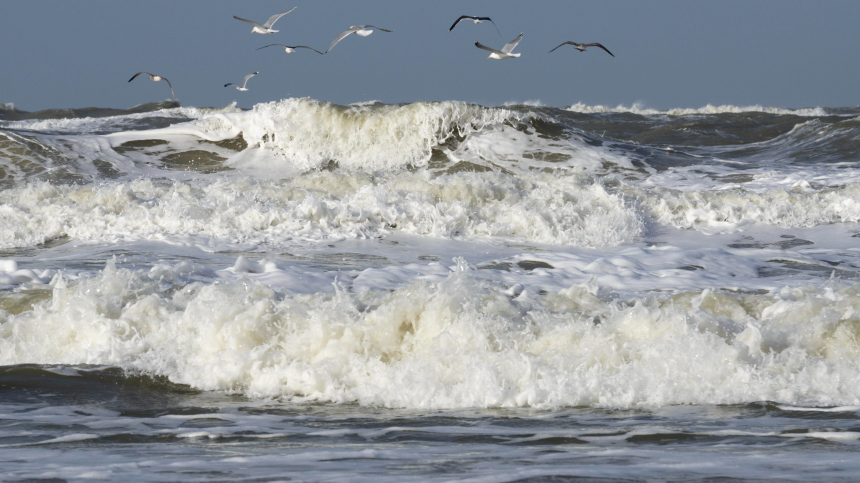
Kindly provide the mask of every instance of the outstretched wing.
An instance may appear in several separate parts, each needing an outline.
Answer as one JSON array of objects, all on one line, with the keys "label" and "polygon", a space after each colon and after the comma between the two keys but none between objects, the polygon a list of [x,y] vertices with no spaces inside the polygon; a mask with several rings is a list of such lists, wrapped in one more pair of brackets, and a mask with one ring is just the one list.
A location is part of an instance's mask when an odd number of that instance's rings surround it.
[{"label": "outstretched wing", "polygon": [[599,43],[588,43],[590,44],[585,44],[585,47],[589,47],[592,46],[600,48],[607,52],[610,55],[614,57],[614,54],[613,54],[605,47]]},{"label": "outstretched wing", "polygon": [[557,49],[564,45],[568,45],[566,44],[572,45],[576,45],[574,42],[570,41],[566,41],[551,50],[550,52],[552,52]]},{"label": "outstretched wing", "polygon": [[241,21],[249,23],[253,25],[261,28],[265,28],[264,26],[254,21],[246,19],[241,18],[234,15],[233,18],[234,18]]},{"label": "outstretched wing", "polygon": [[298,7],[293,7],[293,8],[287,11],[276,14],[272,16],[267,20],[263,26],[264,27],[268,29],[272,27],[275,22],[281,17],[291,12],[297,8]]},{"label": "outstretched wing", "polygon": [[225,87],[233,85],[236,85],[232,83],[228,83],[223,86]]},{"label": "outstretched wing", "polygon": [[343,32],[336,37],[330,46],[326,53],[331,50],[336,44],[344,38],[353,33],[357,30],[356,29],[355,27],[350,28],[350,29]]},{"label": "outstretched wing", "polygon": [[364,28],[370,28],[386,32],[391,32],[393,31],[377,27],[370,25],[365,25]]},{"label": "outstretched wing", "polygon": [[486,46],[476,41],[475,44],[478,48],[498,54],[504,54],[504,52]]},{"label": "outstretched wing", "polygon": [[168,85],[169,86],[174,100],[176,100],[175,94],[173,90],[172,85],[168,79],[164,77],[162,77],[162,80],[166,81]]},{"label": "outstretched wing", "polygon": [[249,79],[254,76],[258,74],[258,72],[255,72],[245,76],[243,80],[242,87],[243,88],[245,87]]},{"label": "outstretched wing", "polygon": [[273,46],[289,47],[288,46],[281,44],[270,44],[256,49],[254,50],[261,50],[261,49]]},{"label": "outstretched wing", "polygon": [[521,40],[523,37],[523,33],[521,33],[518,37],[509,43],[504,46],[501,51],[506,54],[510,53],[518,44]]},{"label": "outstretched wing", "polygon": [[321,55],[325,55],[323,53],[319,51],[308,46],[305,46],[299,45],[291,48],[303,48],[311,50]]},{"label": "outstretched wing", "polygon": [[496,29],[499,36],[500,36],[500,32],[493,20],[488,17],[479,17],[479,20],[486,20],[493,24],[495,29]]},{"label": "outstretched wing", "polygon": [[453,30],[453,28],[455,28],[461,20],[466,19],[473,19],[474,17],[463,15],[464,16],[460,16],[452,25],[449,29],[449,32]]},{"label": "outstretched wing", "polygon": [[143,74],[150,75],[150,76],[154,75],[147,72],[137,72],[131,79],[130,78],[128,82],[130,82],[139,76]]}]

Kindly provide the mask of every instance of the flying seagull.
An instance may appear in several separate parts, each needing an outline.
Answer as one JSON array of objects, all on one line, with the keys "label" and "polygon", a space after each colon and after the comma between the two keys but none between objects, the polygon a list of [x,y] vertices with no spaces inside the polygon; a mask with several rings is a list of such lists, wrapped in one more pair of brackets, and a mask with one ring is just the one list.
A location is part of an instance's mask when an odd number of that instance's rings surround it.
[{"label": "flying seagull", "polygon": [[170,82],[167,78],[146,72],[137,72],[128,82],[134,81],[134,79],[143,74],[148,75],[151,80],[156,82],[161,81],[166,81],[171,91],[172,95],[175,101],[176,98]]},{"label": "flying seagull", "polygon": [[392,31],[370,25],[361,25],[359,26],[353,26],[348,29],[337,36],[329,48],[326,53],[327,53],[341,40],[349,35],[354,33],[360,36],[365,37],[373,33],[373,29],[374,29],[386,32],[392,32]]},{"label": "flying seagull", "polygon": [[272,16],[262,25],[254,21],[241,18],[234,15],[233,18],[242,21],[252,24],[254,26],[251,32],[254,33],[267,34],[279,32],[278,30],[272,30],[271,28],[276,21],[281,17],[293,11],[296,7],[287,11],[276,14]]},{"label": "flying seagull", "polygon": [[224,85],[224,87],[231,86],[231,85],[235,86],[237,90],[241,91],[245,91],[249,90],[245,87],[249,79],[254,76],[258,74],[258,72],[254,72],[244,77],[244,79],[241,85],[241,86],[232,83],[228,83]]},{"label": "flying seagull", "polygon": [[453,30],[459,23],[461,21],[465,19],[471,19],[475,24],[479,24],[483,21],[488,21],[492,23],[496,29],[500,36],[500,33],[497,27],[490,17],[480,17],[463,15],[458,18],[449,29],[449,32]]},{"label": "flying seagull", "polygon": [[510,53],[516,47],[523,37],[523,32],[517,38],[504,46],[500,51],[483,45],[476,41],[475,44],[478,48],[492,52],[487,58],[500,59],[515,58],[520,56],[520,53]]},{"label": "flying seagull", "polygon": [[318,53],[319,54],[323,55],[323,53],[318,51],[317,50],[307,46],[289,46],[281,44],[270,44],[255,50],[260,50],[267,47],[276,46],[284,47],[286,53],[291,54],[295,52],[295,49],[302,48],[308,49]]},{"label": "flying seagull", "polygon": [[592,46],[600,48],[607,52],[609,55],[614,56],[608,49],[599,43],[591,43],[585,44],[581,43],[577,43],[570,41],[566,41],[550,51],[551,52],[555,50],[564,45],[568,44],[572,45],[581,52],[585,51],[587,47],[592,47]]}]

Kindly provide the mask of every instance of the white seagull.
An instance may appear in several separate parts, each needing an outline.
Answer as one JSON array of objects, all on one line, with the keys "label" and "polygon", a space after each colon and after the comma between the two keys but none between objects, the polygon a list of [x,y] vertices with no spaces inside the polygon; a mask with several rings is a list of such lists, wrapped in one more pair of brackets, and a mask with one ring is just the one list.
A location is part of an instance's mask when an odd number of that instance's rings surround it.
[{"label": "white seagull", "polygon": [[145,74],[149,76],[151,80],[157,82],[162,80],[166,82],[170,88],[172,95],[175,101],[176,98],[170,82],[167,78],[146,72],[137,72],[128,82],[134,81],[134,79],[143,74]]},{"label": "white seagull", "polygon": [[555,50],[564,45],[568,44],[572,45],[581,52],[585,51],[587,47],[592,47],[592,46],[600,48],[607,52],[609,55],[614,56],[608,49],[599,43],[591,43],[585,44],[581,43],[577,43],[570,41],[566,41],[553,49],[549,52],[551,52]]},{"label": "white seagull", "polygon": [[500,51],[483,45],[476,41],[475,44],[478,48],[492,52],[487,58],[499,59],[499,60],[503,59],[520,57],[521,53],[510,53],[516,47],[523,37],[523,32],[517,38],[504,46]]},{"label": "white seagull", "polygon": [[276,46],[284,47],[285,53],[291,54],[295,52],[295,49],[302,48],[308,49],[313,51],[319,54],[324,55],[323,53],[316,50],[308,46],[301,46],[303,45],[295,46],[289,46],[282,44],[270,44],[255,50],[260,50],[267,47]]},{"label": "white seagull", "polygon": [[276,21],[281,17],[293,11],[298,7],[294,7],[294,8],[287,11],[276,14],[272,16],[262,25],[254,21],[245,19],[239,17],[234,15],[233,18],[242,21],[252,24],[254,26],[251,32],[254,33],[267,34],[279,32],[278,30],[272,30],[271,28]]},{"label": "white seagull", "polygon": [[329,48],[326,52],[327,53],[341,40],[349,35],[354,33],[360,36],[365,37],[373,33],[373,29],[374,29],[386,32],[391,32],[393,31],[381,28],[370,25],[363,25],[359,26],[353,26],[349,29],[343,32],[336,37],[333,42]]},{"label": "white seagull", "polygon": [[458,18],[449,29],[449,32],[453,30],[462,20],[467,19],[472,20],[475,25],[483,22],[481,21],[488,21],[493,24],[496,29],[498,34],[501,35],[496,25],[491,18],[487,17],[483,17],[471,16],[463,15]]},{"label": "white seagull", "polygon": [[235,86],[237,90],[241,91],[245,91],[249,90],[245,87],[249,79],[254,76],[258,74],[258,72],[254,72],[244,77],[243,84],[242,82],[241,86],[231,83],[228,83],[224,85],[224,87],[231,86],[231,85]]}]

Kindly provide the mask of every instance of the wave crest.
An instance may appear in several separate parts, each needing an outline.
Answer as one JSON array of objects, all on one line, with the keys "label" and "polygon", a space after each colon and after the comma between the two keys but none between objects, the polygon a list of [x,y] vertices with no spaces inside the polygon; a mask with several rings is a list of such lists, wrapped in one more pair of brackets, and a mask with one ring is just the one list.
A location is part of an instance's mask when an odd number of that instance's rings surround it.
[{"label": "wave crest", "polygon": [[628,107],[621,105],[614,107],[599,105],[592,106],[581,103],[570,105],[566,110],[579,113],[591,114],[608,113],[629,113],[641,115],[664,115],[675,116],[721,114],[731,113],[735,114],[753,112],[783,115],[790,115],[808,117],[821,117],[829,115],[824,108],[819,107],[795,109],[764,107],[760,105],[743,106],[725,105],[716,106],[709,104],[700,108],[676,108],[665,110],[660,110],[648,108],[638,102]]},{"label": "wave crest", "polygon": [[[224,139],[234,136],[240,132],[249,145],[265,148],[285,159],[295,168],[305,170],[322,166],[331,161],[349,169],[376,170],[391,170],[410,166],[425,166],[429,162],[434,148],[452,138],[523,120],[526,116],[506,109],[488,108],[461,102],[419,102],[402,105],[381,105],[377,104],[342,106],[306,98],[284,100],[254,105],[253,111],[218,115],[196,124],[207,137],[220,136]],[[194,127],[182,126],[183,131]]]},{"label": "wave crest", "polygon": [[634,210],[620,198],[582,175],[535,174],[524,178],[498,173],[460,173],[438,176],[401,172],[381,182],[362,172],[322,171],[285,181],[221,180],[206,182],[176,182],[166,185],[145,179],[84,187],[53,185],[41,181],[0,192],[0,202],[7,206],[0,214],[0,247],[32,246],[63,235],[82,240],[200,235],[258,243],[278,244],[293,239],[316,240],[341,237],[355,238],[374,237],[393,231],[440,237],[502,236],[545,243],[592,247],[612,246],[631,241],[642,232],[642,224]]},{"label": "wave crest", "polygon": [[[40,363],[114,365],[155,375],[205,390],[237,391],[253,397],[277,397],[406,408],[537,407],[591,406],[617,408],[661,406],[675,404],[735,404],[765,400],[804,405],[860,404],[860,351],[856,307],[860,298],[860,286],[787,289],[772,295],[742,295],[709,290],[615,302],[598,297],[591,288],[577,285],[545,296],[512,299],[501,287],[481,283],[460,268],[438,283],[416,282],[393,292],[282,294],[247,280],[209,284],[193,282],[178,290],[163,290],[164,266],[150,272],[116,269],[110,261],[102,274],[70,283],[58,279],[50,299],[17,316],[0,311],[0,364]],[[174,267],[187,274],[193,267]]]}]

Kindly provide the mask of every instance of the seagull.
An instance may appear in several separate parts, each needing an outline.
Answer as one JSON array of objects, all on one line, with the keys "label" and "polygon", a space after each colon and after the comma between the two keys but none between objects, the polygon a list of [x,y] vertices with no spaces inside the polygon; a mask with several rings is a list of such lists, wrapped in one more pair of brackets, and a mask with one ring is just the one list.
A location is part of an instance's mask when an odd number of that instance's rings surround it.
[{"label": "seagull", "polygon": [[279,32],[278,30],[272,30],[271,28],[276,21],[281,17],[293,11],[298,7],[294,7],[294,8],[287,11],[276,14],[272,16],[262,25],[254,21],[241,18],[234,15],[233,18],[242,21],[252,24],[254,26],[251,32],[254,33],[267,34]]},{"label": "seagull", "polygon": [[516,47],[523,37],[523,32],[517,38],[504,46],[500,51],[483,45],[476,41],[475,44],[478,48],[492,52],[487,58],[499,59],[503,59],[520,57],[521,53],[510,53]]},{"label": "seagull", "polygon": [[349,35],[354,33],[360,36],[365,37],[373,33],[373,29],[374,29],[386,32],[392,32],[392,31],[370,25],[362,25],[360,26],[353,26],[348,29],[337,36],[329,48],[326,53],[327,53],[341,40]]},{"label": "seagull", "polygon": [[589,43],[587,44],[577,43],[570,41],[566,41],[553,49],[549,52],[551,52],[555,50],[564,45],[568,44],[572,45],[581,52],[585,51],[587,47],[598,47],[606,51],[609,55],[614,56],[608,49],[599,43]]},{"label": "seagull", "polygon": [[478,24],[485,20],[490,22],[493,24],[500,36],[500,32],[494,22],[488,17],[480,17],[463,15],[459,17],[449,29],[449,32],[453,30],[458,24],[458,23],[464,19],[468,19],[472,20],[476,24]]},{"label": "seagull", "polygon": [[233,85],[240,91],[245,91],[249,90],[245,87],[249,79],[254,76],[258,74],[258,72],[254,72],[244,77],[243,83],[239,86],[235,84],[231,83],[228,83],[223,86],[225,87]]},{"label": "seagull", "polygon": [[167,78],[146,72],[137,72],[128,82],[134,81],[134,79],[143,74],[148,75],[151,80],[157,82],[162,80],[166,81],[171,91],[172,95],[175,101],[176,98],[170,82]]},{"label": "seagull", "polygon": [[317,51],[317,50],[307,46],[289,46],[281,44],[270,44],[255,50],[260,50],[267,47],[276,46],[280,46],[285,48],[285,52],[289,54],[294,53],[296,48],[303,48],[311,50],[319,54],[324,55],[322,52]]}]

